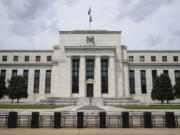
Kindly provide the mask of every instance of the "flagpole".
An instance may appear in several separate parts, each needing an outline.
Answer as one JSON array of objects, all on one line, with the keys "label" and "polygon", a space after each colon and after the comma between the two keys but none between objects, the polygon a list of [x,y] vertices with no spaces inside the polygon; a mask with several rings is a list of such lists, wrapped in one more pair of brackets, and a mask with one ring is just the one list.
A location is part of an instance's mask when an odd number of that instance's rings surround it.
[{"label": "flagpole", "polygon": [[91,11],[91,6],[89,6],[89,12],[88,10],[89,20],[89,30],[91,30],[91,29],[92,25],[91,27],[92,23],[91,25],[92,20]]}]

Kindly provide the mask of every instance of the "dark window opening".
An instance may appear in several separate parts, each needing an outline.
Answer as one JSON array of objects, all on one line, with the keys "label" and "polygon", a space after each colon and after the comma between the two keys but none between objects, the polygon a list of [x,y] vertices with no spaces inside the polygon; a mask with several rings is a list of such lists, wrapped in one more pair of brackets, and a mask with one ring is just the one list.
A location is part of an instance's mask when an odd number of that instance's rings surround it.
[{"label": "dark window opening", "polygon": [[35,70],[34,75],[34,93],[39,93],[39,88],[40,74],[40,70]]},{"label": "dark window opening", "polygon": [[40,56],[36,56],[36,61],[40,61],[41,57]]},{"label": "dark window opening", "polygon": [[151,56],[151,61],[154,62],[156,61],[156,56]]},{"label": "dark window opening", "polygon": [[46,74],[45,87],[45,93],[50,93],[51,85],[51,70],[46,70]]},{"label": "dark window opening", "polygon": [[25,56],[25,61],[29,61],[29,56]]},{"label": "dark window opening", "polygon": [[23,75],[25,79],[26,84],[28,84],[28,79],[29,71],[28,70],[24,70],[23,73]]},{"label": "dark window opening", "polygon": [[2,59],[2,61],[7,61],[7,56],[3,56]]},{"label": "dark window opening", "polygon": [[162,60],[163,62],[167,62],[167,56],[162,56]]},{"label": "dark window opening", "polygon": [[174,62],[177,62],[178,60],[178,56],[173,56]]},{"label": "dark window opening", "polygon": [[133,62],[133,56],[129,56],[129,61]]},{"label": "dark window opening", "polygon": [[180,70],[175,70],[175,81],[177,81],[177,80],[180,76]]},{"label": "dark window opening", "polygon": [[108,93],[108,60],[106,59],[102,59],[101,62],[101,93]]},{"label": "dark window opening", "polygon": [[52,56],[47,56],[47,61],[52,61]]},{"label": "dark window opening", "polygon": [[5,82],[6,76],[6,70],[2,69],[4,70],[1,70],[1,75],[3,78]]},{"label": "dark window opening", "polygon": [[130,93],[133,94],[135,93],[135,81],[134,70],[129,70],[129,83],[130,89]]},{"label": "dark window opening", "polygon": [[145,61],[145,57],[144,56],[140,56],[140,61],[143,62]]},{"label": "dark window opening", "polygon": [[157,70],[152,70],[152,82],[154,88],[156,78],[157,76]]},{"label": "dark window opening", "polygon": [[86,62],[86,80],[89,79],[94,79],[94,59],[87,59]]},{"label": "dark window opening", "polygon": [[146,86],[146,71],[145,70],[141,70],[141,89],[142,93],[147,93]]},{"label": "dark window opening", "polygon": [[72,93],[79,93],[79,59],[72,59]]},{"label": "dark window opening", "polygon": [[12,77],[13,77],[17,76],[17,70],[12,70]]},{"label": "dark window opening", "polygon": [[163,74],[168,75],[168,70],[163,70]]},{"label": "dark window opening", "polygon": [[14,61],[18,61],[18,56],[14,56]]}]

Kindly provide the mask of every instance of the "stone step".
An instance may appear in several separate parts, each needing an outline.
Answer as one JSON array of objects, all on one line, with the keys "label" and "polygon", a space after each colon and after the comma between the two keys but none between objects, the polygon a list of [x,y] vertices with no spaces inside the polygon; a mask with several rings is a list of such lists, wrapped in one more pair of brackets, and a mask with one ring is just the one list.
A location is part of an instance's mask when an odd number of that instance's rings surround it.
[{"label": "stone step", "polygon": [[46,99],[42,99],[40,100],[40,104],[48,104],[65,105],[139,105],[143,104],[138,100],[135,100],[131,97],[114,98],[107,98],[109,97],[105,98],[97,97],[89,98],[85,97],[79,98],[74,98],[58,97],[47,97]]}]

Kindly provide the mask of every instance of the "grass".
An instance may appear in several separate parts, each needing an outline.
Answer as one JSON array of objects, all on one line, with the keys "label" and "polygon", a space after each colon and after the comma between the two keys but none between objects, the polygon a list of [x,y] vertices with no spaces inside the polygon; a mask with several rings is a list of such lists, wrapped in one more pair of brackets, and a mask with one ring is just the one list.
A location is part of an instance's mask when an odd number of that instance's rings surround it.
[{"label": "grass", "polygon": [[27,104],[0,104],[0,109],[52,109],[64,107],[66,106],[60,105],[41,105]]},{"label": "grass", "polygon": [[132,106],[115,106],[115,107],[127,109],[180,109],[180,105],[172,105],[174,104],[169,105],[165,104],[167,105],[155,105],[141,106],[136,105]]}]

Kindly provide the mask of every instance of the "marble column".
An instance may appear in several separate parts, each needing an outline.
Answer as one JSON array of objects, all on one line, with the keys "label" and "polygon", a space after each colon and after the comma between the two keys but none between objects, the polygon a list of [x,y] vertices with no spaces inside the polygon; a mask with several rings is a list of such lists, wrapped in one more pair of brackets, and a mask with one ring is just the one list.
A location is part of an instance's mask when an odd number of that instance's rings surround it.
[{"label": "marble column", "polygon": [[85,73],[86,75],[85,70],[85,56],[81,56],[80,58],[80,62],[79,75],[79,93],[80,97],[86,97],[86,92],[85,89],[86,91],[85,85],[86,87],[85,82]]},{"label": "marble column", "polygon": [[34,97],[33,99],[34,95],[34,92],[33,94],[34,90],[34,69],[30,68],[29,71],[28,84],[28,97],[29,101],[32,100],[30,101],[34,101]]},{"label": "marble column", "polygon": [[124,71],[123,72],[123,76],[124,80],[123,78],[124,82],[123,81],[124,84],[124,91],[125,97],[129,97],[130,96],[129,83],[129,68],[127,64],[124,64],[123,67]]},{"label": "marble column", "polygon": [[64,91],[64,96],[67,97],[72,97],[72,61],[71,56],[67,56],[66,59],[66,75],[64,74],[65,75],[67,80],[66,85],[66,91]]},{"label": "marble column", "polygon": [[115,97],[115,68],[114,64],[115,66],[114,56],[110,56],[109,58],[109,62],[108,77],[108,89],[109,97]]},{"label": "marble column", "polygon": [[171,83],[174,87],[175,83],[175,73],[174,69],[169,69],[169,75],[171,82]]},{"label": "marble column", "polygon": [[101,97],[101,57],[99,56],[98,55],[95,59],[95,76],[94,91],[94,97]]},{"label": "marble column", "polygon": [[147,89],[147,93],[148,97],[151,97],[152,87],[153,89],[152,76],[152,70],[151,69],[147,69],[146,72],[146,79]]},{"label": "marble column", "polygon": [[45,93],[45,78],[46,70],[45,69],[41,69],[40,72],[40,76],[39,89],[39,93],[41,97],[42,95],[42,98]]},{"label": "marble column", "polygon": [[136,96],[140,96],[141,94],[141,82],[140,69],[136,69],[134,70],[135,74],[135,92]]}]

